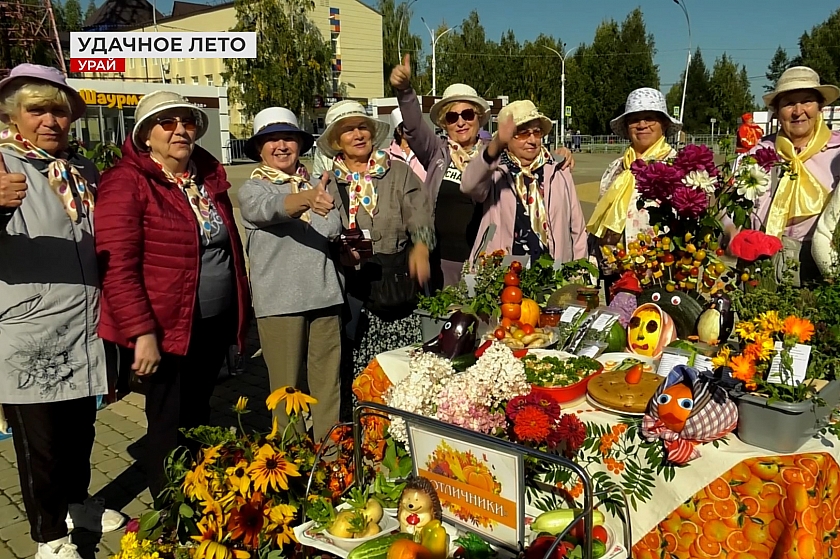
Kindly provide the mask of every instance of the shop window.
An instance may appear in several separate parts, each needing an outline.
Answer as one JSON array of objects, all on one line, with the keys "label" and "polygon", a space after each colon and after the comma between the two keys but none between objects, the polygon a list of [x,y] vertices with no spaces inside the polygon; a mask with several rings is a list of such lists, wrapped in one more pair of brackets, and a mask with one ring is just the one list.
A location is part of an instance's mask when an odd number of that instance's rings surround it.
[{"label": "shop window", "polygon": [[214,87],[214,81],[212,73],[211,75],[206,75],[205,78],[206,76],[207,85],[212,87],[213,85]]},{"label": "shop window", "polygon": [[192,83],[193,85],[197,85],[199,84],[199,80],[197,76],[192,76]]}]

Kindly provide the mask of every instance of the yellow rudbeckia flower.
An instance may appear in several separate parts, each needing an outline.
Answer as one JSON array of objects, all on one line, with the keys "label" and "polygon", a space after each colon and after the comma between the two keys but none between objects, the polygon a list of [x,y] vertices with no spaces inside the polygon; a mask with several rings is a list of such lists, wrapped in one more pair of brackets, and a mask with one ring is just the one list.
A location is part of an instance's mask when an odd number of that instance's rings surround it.
[{"label": "yellow rudbeckia flower", "polygon": [[242,413],[242,412],[246,411],[247,406],[248,402],[248,398],[244,396],[240,396],[237,401],[234,407],[234,411],[238,413]]},{"label": "yellow rudbeckia flower", "polygon": [[286,386],[277,389],[270,394],[266,401],[267,408],[272,411],[282,402],[286,402],[286,413],[288,416],[299,415],[301,411],[308,412],[310,404],[316,404],[318,400],[290,386]]},{"label": "yellow rudbeckia flower", "polygon": [[283,490],[288,490],[288,477],[297,477],[301,475],[294,463],[285,459],[285,453],[275,451],[269,444],[262,446],[248,470],[249,475],[254,483],[254,488],[265,493],[270,486],[276,491]]}]

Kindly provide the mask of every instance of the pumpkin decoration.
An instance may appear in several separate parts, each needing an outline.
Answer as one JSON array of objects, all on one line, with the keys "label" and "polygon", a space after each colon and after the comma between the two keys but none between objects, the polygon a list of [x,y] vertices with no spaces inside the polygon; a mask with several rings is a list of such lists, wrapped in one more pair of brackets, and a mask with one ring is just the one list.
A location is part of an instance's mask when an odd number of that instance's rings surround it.
[{"label": "pumpkin decoration", "polygon": [[522,324],[528,324],[533,327],[537,327],[539,323],[540,313],[541,313],[540,308],[537,302],[531,299],[526,299],[521,300],[521,312],[519,320]]},{"label": "pumpkin decoration", "polygon": [[442,520],[442,507],[435,488],[430,481],[422,477],[412,477],[406,483],[398,504],[398,519],[401,532],[415,533],[426,525],[431,520]]},{"label": "pumpkin decoration", "polygon": [[658,359],[666,346],[678,338],[672,318],[657,305],[652,303],[647,303],[638,307],[632,314],[628,328],[628,350],[633,353]]},{"label": "pumpkin decoration", "polygon": [[386,559],[432,559],[432,552],[427,548],[421,544],[408,539],[397,539],[392,543],[388,549]]}]

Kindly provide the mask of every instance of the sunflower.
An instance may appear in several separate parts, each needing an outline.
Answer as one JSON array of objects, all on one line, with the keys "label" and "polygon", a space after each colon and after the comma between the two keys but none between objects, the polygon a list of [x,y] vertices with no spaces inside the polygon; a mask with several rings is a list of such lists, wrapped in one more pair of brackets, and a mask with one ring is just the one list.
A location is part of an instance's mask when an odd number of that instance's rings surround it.
[{"label": "sunflower", "polygon": [[753,361],[767,361],[771,359],[775,349],[775,343],[771,337],[764,333],[757,333],[755,340],[753,343],[748,344],[744,350],[744,355]]},{"label": "sunflower", "polygon": [[748,322],[744,321],[737,324],[734,330],[737,335],[743,340],[748,341],[754,341],[756,334],[756,325],[752,322]]},{"label": "sunflower", "polygon": [[739,355],[734,357],[730,361],[730,365],[733,371],[732,373],[732,377],[743,381],[750,385],[753,381],[756,371],[755,363],[750,358],[745,355]]},{"label": "sunflower", "polygon": [[288,477],[296,477],[301,475],[294,464],[284,458],[285,453],[275,451],[270,445],[266,444],[261,447],[254,460],[248,469],[248,473],[254,483],[255,489],[265,492],[270,485],[275,491],[288,490]]},{"label": "sunflower", "polygon": [[286,413],[288,416],[299,415],[301,411],[308,412],[310,404],[316,404],[318,400],[290,386],[286,386],[273,391],[266,400],[266,406],[272,412],[281,402],[286,401]]},{"label": "sunflower", "polygon": [[249,559],[251,554],[246,551],[242,550],[232,550],[220,543],[212,541],[203,541],[195,552],[193,559]]},{"label": "sunflower", "polygon": [[231,488],[246,498],[250,495],[250,488],[251,480],[247,473],[248,465],[248,461],[242,460],[235,465],[226,469],[226,481]]},{"label": "sunflower", "polygon": [[730,355],[731,351],[728,346],[723,346],[722,348],[716,356],[712,358],[712,364],[716,369],[720,367],[726,366],[729,360]]},{"label": "sunflower", "polygon": [[763,331],[771,335],[782,331],[783,325],[777,311],[772,310],[760,314],[756,321]]},{"label": "sunflower", "polygon": [[261,493],[255,492],[249,501],[242,502],[240,506],[232,510],[227,525],[232,539],[237,540],[241,539],[244,545],[251,548],[258,548],[260,543],[260,537],[265,521],[265,516],[263,512],[263,499]]},{"label": "sunflower", "polygon": [[794,316],[789,316],[784,320],[782,332],[786,335],[795,336],[799,343],[805,343],[810,340],[814,333],[814,325],[807,319]]}]

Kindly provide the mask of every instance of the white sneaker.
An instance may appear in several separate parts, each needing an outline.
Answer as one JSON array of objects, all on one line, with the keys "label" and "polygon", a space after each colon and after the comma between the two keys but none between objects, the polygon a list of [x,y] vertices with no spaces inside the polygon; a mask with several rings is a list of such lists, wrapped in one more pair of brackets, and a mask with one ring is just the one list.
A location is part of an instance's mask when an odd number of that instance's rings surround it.
[{"label": "white sneaker", "polygon": [[52,545],[48,544],[39,543],[37,553],[36,551],[35,559],[82,559],[81,555],[79,554],[75,545],[68,541],[65,543],[61,543],[55,550]]},{"label": "white sneaker", "polygon": [[97,533],[107,533],[115,531],[121,528],[126,522],[126,517],[117,511],[105,508],[103,499],[98,499],[91,498],[82,503],[70,504],[68,508],[68,513],[66,521],[69,532],[76,528],[80,528]]}]

